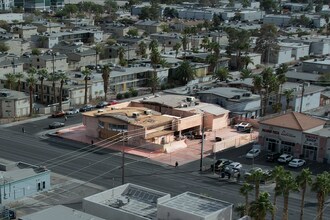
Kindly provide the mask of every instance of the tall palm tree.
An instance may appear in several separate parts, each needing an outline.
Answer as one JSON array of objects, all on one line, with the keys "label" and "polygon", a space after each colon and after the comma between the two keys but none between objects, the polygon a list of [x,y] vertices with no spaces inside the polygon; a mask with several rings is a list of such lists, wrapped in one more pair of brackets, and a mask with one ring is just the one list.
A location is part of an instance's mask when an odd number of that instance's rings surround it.
[{"label": "tall palm tree", "polygon": [[242,57],[241,60],[244,65],[245,69],[247,69],[249,64],[254,64],[253,59],[249,56],[245,55],[247,56]]},{"label": "tall palm tree", "polygon": [[210,42],[208,37],[206,36],[202,39],[201,48],[205,49],[203,50],[206,51],[209,47]]},{"label": "tall palm tree", "polygon": [[119,47],[117,53],[118,53],[119,63],[121,66],[125,66],[126,64],[125,55],[125,51],[124,47],[120,46],[122,47]]},{"label": "tall palm tree", "polygon": [[186,34],[184,34],[181,40],[181,42],[184,52],[187,50],[188,42],[188,38]]},{"label": "tall palm tree", "polygon": [[308,169],[310,168],[306,168],[301,171],[296,178],[296,182],[297,182],[300,189],[302,193],[301,202],[300,220],[303,220],[304,208],[304,203],[306,190],[307,186],[312,184],[312,172]]},{"label": "tall palm tree", "polygon": [[95,54],[95,67],[97,70],[98,62],[98,57],[99,55],[102,51],[102,46],[100,44],[96,44],[95,48],[94,46]]},{"label": "tall palm tree", "polygon": [[249,193],[254,189],[252,185],[247,183],[244,183],[242,187],[240,189],[240,194],[244,196],[245,198],[245,215],[248,215],[249,211]]},{"label": "tall palm tree", "polygon": [[48,78],[48,73],[47,69],[43,69],[45,68],[41,69],[37,71],[38,79],[40,80],[41,94],[41,102],[43,105],[44,101],[44,90],[43,88],[44,80]]},{"label": "tall palm tree", "polygon": [[265,179],[265,175],[262,171],[258,170],[256,170],[251,173],[251,174],[247,179],[247,181],[255,185],[255,200],[258,200],[260,192],[260,182]]},{"label": "tall palm tree", "polygon": [[318,203],[317,214],[317,220],[322,220],[323,218],[324,205],[326,197],[327,197],[330,192],[330,175],[328,172],[324,171],[322,174],[318,174],[316,177],[315,181],[312,184],[312,191],[316,192],[317,196]]},{"label": "tall palm tree", "polygon": [[245,210],[245,205],[241,204],[237,204],[234,209],[234,211],[238,214],[240,218],[244,217],[246,215],[245,212],[246,208]]},{"label": "tall palm tree", "polygon": [[188,61],[183,61],[180,66],[176,69],[175,76],[176,74],[177,79],[181,85],[186,85],[189,81],[193,80],[196,76],[196,73]]},{"label": "tall palm tree", "polygon": [[262,88],[263,90],[262,85],[262,77],[259,75],[255,75],[253,78],[253,87],[254,91],[259,93],[260,97],[260,111],[261,109],[260,115],[263,116],[263,95]]},{"label": "tall palm tree", "polygon": [[250,208],[250,216],[254,218],[256,220],[265,220],[266,218],[267,213],[270,212],[270,213],[274,212],[274,207],[270,201],[269,198],[269,194],[266,192],[262,192],[258,198],[255,201],[251,203]]},{"label": "tall palm tree", "polygon": [[277,196],[281,195],[280,194],[280,182],[281,178],[283,175],[285,171],[283,166],[276,166],[273,171],[272,174],[272,179],[274,179],[275,183],[275,189],[273,205],[274,207],[274,212],[272,214],[272,220],[276,219],[275,218],[276,208]]},{"label": "tall palm tree", "polygon": [[23,73],[19,72],[14,74],[16,75],[15,76],[17,80],[17,91],[21,91],[21,81],[24,77],[25,75]]},{"label": "tall palm tree", "polygon": [[232,77],[230,73],[229,72],[228,68],[223,67],[219,69],[214,73],[214,78],[215,78],[220,81],[225,81],[229,79],[232,79]]},{"label": "tall palm tree", "polygon": [[15,74],[11,73],[8,73],[4,75],[6,79],[6,85],[8,89],[12,90],[12,88],[16,82],[17,78],[16,78]]},{"label": "tall palm tree", "polygon": [[67,73],[63,72],[61,72],[58,74],[58,78],[60,82],[60,89],[59,93],[60,91],[59,102],[59,109],[60,111],[64,110],[62,108],[62,102],[63,90],[63,86],[67,79],[68,81],[69,77],[68,78]]},{"label": "tall palm tree", "polygon": [[277,70],[276,71],[277,80],[278,80],[280,87],[279,94],[277,98],[277,100],[278,98],[277,103],[279,103],[280,105],[282,96],[283,85],[287,80],[286,76],[285,75],[285,74],[288,70],[288,65],[286,64],[281,64]]},{"label": "tall palm tree", "polygon": [[104,65],[102,69],[102,77],[103,81],[104,95],[104,100],[107,101],[107,94],[109,85],[110,75],[111,70],[109,66],[108,65]]},{"label": "tall palm tree", "polygon": [[284,199],[283,210],[282,219],[284,220],[288,220],[288,208],[289,196],[290,192],[293,192],[298,191],[298,185],[291,173],[291,172],[288,171],[284,173],[280,179],[279,185],[279,189]]},{"label": "tall palm tree", "polygon": [[248,78],[252,78],[253,77],[252,72],[252,70],[250,69],[244,68],[246,69],[242,69],[240,73],[240,79],[243,80]]},{"label": "tall palm tree", "polygon": [[180,47],[181,49],[181,43],[177,42],[179,43],[176,43],[173,47],[174,51],[175,49],[175,53],[176,55],[175,56],[176,58],[179,52]]},{"label": "tall palm tree", "polygon": [[154,39],[150,42],[149,46],[149,50],[158,50],[158,45],[159,47],[158,42],[158,41]]},{"label": "tall palm tree", "polygon": [[37,83],[37,79],[34,74],[30,73],[32,74],[28,74],[27,79],[26,77],[26,82],[29,89],[29,93],[30,107],[30,118],[33,114],[33,95],[35,84]]},{"label": "tall palm tree", "polygon": [[88,87],[87,89],[88,84],[88,80],[91,75],[91,71],[90,70],[86,68],[86,69],[82,71],[82,73],[85,83],[85,90],[84,103],[86,106],[87,102],[87,97],[88,93],[87,91]]},{"label": "tall palm tree", "polygon": [[289,109],[290,108],[289,104],[291,100],[292,100],[294,96],[293,94],[294,90],[292,89],[288,89],[290,90],[286,90],[282,93],[285,95],[286,99],[286,109]]},{"label": "tall palm tree", "polygon": [[147,47],[146,43],[143,41],[139,43],[138,48],[138,54],[142,57],[140,58],[145,58],[147,57],[146,53]]},{"label": "tall palm tree", "polygon": [[53,102],[53,104],[57,102],[56,97],[56,90],[55,85],[56,87],[56,81],[60,80],[58,78],[58,74],[56,73],[51,73],[50,75],[49,73],[47,80],[52,82],[53,99],[53,100],[52,104]]}]

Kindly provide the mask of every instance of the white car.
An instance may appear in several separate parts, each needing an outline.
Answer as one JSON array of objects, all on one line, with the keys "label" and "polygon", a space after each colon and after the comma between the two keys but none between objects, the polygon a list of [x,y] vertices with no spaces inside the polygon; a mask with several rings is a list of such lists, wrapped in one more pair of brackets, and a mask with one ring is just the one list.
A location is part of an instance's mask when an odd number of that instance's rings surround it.
[{"label": "white car", "polygon": [[64,113],[67,115],[71,115],[79,113],[79,109],[71,108]]},{"label": "white car", "polygon": [[239,131],[245,131],[251,128],[252,126],[250,123],[246,122],[242,122],[240,123],[235,125],[236,130]]},{"label": "white car", "polygon": [[300,167],[304,165],[305,165],[306,161],[302,159],[294,159],[290,161],[289,164],[290,167],[296,167],[294,168]]},{"label": "white car", "polygon": [[250,177],[252,173],[255,172],[259,171],[262,172],[263,170],[259,167],[253,167],[252,169],[247,172],[245,172],[244,176],[246,179],[249,175]]},{"label": "white car", "polygon": [[278,162],[283,163],[285,163],[290,162],[293,158],[293,156],[288,154],[283,154],[278,158]]},{"label": "white car", "polygon": [[259,156],[261,151],[259,150],[261,149],[252,149],[246,154],[246,158],[251,159],[256,157]]},{"label": "white car", "polygon": [[235,169],[239,170],[243,167],[242,166],[240,163],[236,162],[233,162],[231,163],[225,167],[225,171],[229,171],[233,169]]}]

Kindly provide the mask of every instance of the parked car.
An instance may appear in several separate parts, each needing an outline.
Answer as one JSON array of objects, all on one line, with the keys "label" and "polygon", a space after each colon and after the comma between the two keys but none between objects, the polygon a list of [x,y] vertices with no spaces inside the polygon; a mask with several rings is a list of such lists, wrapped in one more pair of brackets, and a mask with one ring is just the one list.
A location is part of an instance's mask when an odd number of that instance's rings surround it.
[{"label": "parked car", "polygon": [[78,110],[81,112],[91,111],[93,108],[93,106],[91,105],[86,105],[82,107]]},{"label": "parked car", "polygon": [[290,162],[293,158],[293,156],[288,154],[283,154],[278,158],[278,162],[283,163],[285,163]]},{"label": "parked car", "polygon": [[229,171],[234,168],[239,170],[243,167],[242,166],[239,162],[233,162],[231,163],[225,167],[225,172],[228,171]]},{"label": "parked car", "polygon": [[109,105],[109,103],[108,102],[102,101],[103,102],[99,102],[96,106],[96,108],[103,108]]},{"label": "parked car", "polygon": [[244,173],[244,178],[246,178],[252,175],[253,172],[260,171],[262,172],[263,170],[259,167],[254,167],[252,168],[248,171]]},{"label": "parked car", "polygon": [[252,125],[250,123],[246,122],[242,122],[240,123],[235,125],[236,130],[241,132],[250,131],[252,127]]},{"label": "parked car", "polygon": [[66,114],[65,113],[64,111],[57,111],[53,113],[52,116],[53,118],[62,117]]},{"label": "parked car", "polygon": [[[203,136],[201,135],[196,134],[195,136],[194,134],[194,139],[202,139]],[[206,134],[204,134],[204,139],[206,139]]]},{"label": "parked car", "polygon": [[108,102],[110,106],[111,105],[115,105],[118,104],[118,101],[116,100],[112,100]]},{"label": "parked car", "polygon": [[266,157],[266,161],[271,162],[273,162],[277,161],[278,157],[279,158],[281,154],[279,153],[273,152],[269,152]]},{"label": "parked car", "polygon": [[294,159],[290,161],[288,165],[291,167],[296,167],[294,168],[300,167],[306,164],[306,161],[302,159]]},{"label": "parked car", "polygon": [[259,150],[261,149],[252,149],[246,154],[246,158],[251,159],[256,157],[259,156],[261,151]]},{"label": "parked car", "polygon": [[71,108],[64,113],[67,115],[71,115],[79,113],[79,109],[73,108]]},{"label": "parked car", "polygon": [[219,171],[224,167],[228,165],[233,162],[232,160],[224,159],[220,159],[218,160],[217,160],[215,164],[214,164],[211,164],[211,168],[212,172],[213,170],[214,165],[215,165],[215,171]]},{"label": "parked car", "polygon": [[53,129],[63,127],[65,126],[65,124],[61,122],[54,122],[50,124],[49,127],[51,129]]}]

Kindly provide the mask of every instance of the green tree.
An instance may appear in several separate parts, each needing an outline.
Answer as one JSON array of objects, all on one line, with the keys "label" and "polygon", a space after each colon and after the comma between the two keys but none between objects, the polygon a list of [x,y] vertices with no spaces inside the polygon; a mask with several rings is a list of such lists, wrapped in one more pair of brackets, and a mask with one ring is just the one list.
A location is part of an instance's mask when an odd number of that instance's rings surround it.
[{"label": "green tree", "polygon": [[160,81],[158,77],[157,76],[156,70],[154,70],[151,74],[149,78],[148,79],[148,84],[151,89],[152,94],[156,94],[155,93],[159,87],[160,83]]},{"label": "green tree", "polygon": [[181,40],[181,42],[184,52],[186,52],[188,44],[188,38],[186,34],[184,34]]},{"label": "green tree", "polygon": [[52,82],[53,99],[52,103],[55,104],[57,101],[56,96],[57,98],[56,93],[56,87],[55,89],[56,83],[59,79],[57,74],[56,73],[52,73],[48,75],[48,79],[47,80]]},{"label": "green tree", "polygon": [[157,0],[151,0],[150,3],[151,4],[150,9],[150,15],[152,20],[158,20],[160,16],[160,8],[161,10],[159,3],[159,1]]},{"label": "green tree", "polygon": [[132,36],[138,36],[139,34],[138,33],[138,29],[134,28],[130,29],[129,29],[127,33],[127,35]]},{"label": "green tree", "polygon": [[173,47],[174,51],[175,49],[176,56],[175,56],[176,58],[179,52],[180,47],[181,49],[181,43],[177,42],[179,43],[176,43]]},{"label": "green tree", "polygon": [[281,104],[283,85],[287,80],[286,75],[285,75],[288,70],[288,65],[286,64],[281,64],[277,70],[276,71],[277,80],[280,86],[280,87],[276,102],[281,108]]},{"label": "green tree", "polygon": [[13,87],[16,82],[17,79],[15,74],[11,73],[8,73],[4,74],[4,75],[6,79],[6,87],[10,90],[12,90]]},{"label": "green tree", "polygon": [[229,79],[232,79],[232,77],[230,73],[229,72],[228,68],[224,67],[221,68],[216,71],[215,70],[214,77],[214,78],[220,81],[225,81]]},{"label": "green tree", "polygon": [[247,177],[247,181],[253,184],[254,184],[255,188],[255,200],[257,201],[259,197],[260,191],[260,182],[265,179],[265,174],[263,172],[259,170],[254,170],[256,171],[252,171],[250,176]]},{"label": "green tree", "polygon": [[202,41],[201,45],[200,45],[202,49],[204,49],[205,52],[209,47],[210,41],[208,37],[206,35],[202,40]]},{"label": "green tree", "polygon": [[31,52],[33,56],[34,55],[38,55],[37,56],[41,55],[41,50],[37,48],[33,48]]},{"label": "green tree", "polygon": [[102,69],[102,77],[103,81],[104,95],[104,100],[107,101],[107,94],[110,81],[110,74],[111,70],[109,66],[108,65],[104,65]]},{"label": "green tree", "polygon": [[122,46],[118,48],[118,53],[119,63],[121,66],[125,66],[127,62],[126,63],[125,55],[125,51],[124,46],[123,48]]},{"label": "green tree", "polygon": [[249,193],[254,189],[253,186],[247,183],[244,183],[242,187],[240,189],[240,194],[244,196],[245,198],[245,206],[244,211],[245,209],[245,215],[248,215],[249,211]]},{"label": "green tree", "polygon": [[256,44],[255,50],[260,53],[262,54],[262,60],[265,62],[269,63],[270,56],[272,56],[274,52],[278,51],[279,50],[278,39],[278,34],[277,27],[273,24],[263,24],[259,32]]},{"label": "green tree", "polygon": [[99,54],[102,53],[103,47],[101,44],[96,44],[93,49],[95,50],[95,66],[97,69],[98,65],[98,62]]},{"label": "green tree", "polygon": [[16,73],[15,72],[15,76],[17,80],[17,91],[21,91],[21,82],[24,77],[24,74],[20,72]]},{"label": "green tree", "polygon": [[268,13],[278,10],[278,4],[277,0],[262,0],[264,1],[260,1],[260,7],[263,9]]},{"label": "green tree", "polygon": [[213,20],[213,27],[217,28],[217,27],[221,25],[221,20],[219,14],[214,14],[213,17],[212,22]]},{"label": "green tree", "polygon": [[116,1],[112,0],[105,0],[104,3],[104,8],[108,13],[111,16],[109,17],[115,18],[115,15],[118,9],[118,6]]},{"label": "green tree", "polygon": [[312,184],[312,172],[308,169],[310,168],[306,168],[301,171],[296,178],[296,181],[300,189],[302,194],[301,197],[301,202],[300,209],[301,207],[300,216],[300,220],[303,220],[304,209],[305,201],[305,195],[307,187],[307,186]]},{"label": "green tree", "polygon": [[248,78],[252,78],[253,77],[252,72],[252,70],[250,69],[245,69],[247,68],[243,69],[240,71],[240,79],[243,80]]},{"label": "green tree", "polygon": [[29,73],[26,79],[26,82],[29,89],[29,93],[30,109],[30,118],[33,114],[33,96],[34,88],[37,82],[37,80],[34,74],[33,73]]},{"label": "green tree", "polygon": [[316,177],[315,181],[312,184],[312,191],[316,192],[317,196],[318,203],[317,212],[317,217],[316,215],[317,220],[322,220],[323,218],[324,205],[326,197],[327,197],[330,192],[330,175],[328,172],[324,171],[322,174],[318,174]]},{"label": "green tree", "polygon": [[276,166],[273,171],[271,177],[275,182],[275,186],[274,191],[275,189],[274,196],[273,204],[274,208],[274,212],[272,214],[272,220],[276,219],[275,218],[276,209],[277,197],[281,194],[280,187],[280,183],[281,179],[285,172],[284,167],[282,166]]},{"label": "green tree", "polygon": [[180,66],[176,69],[176,75],[177,79],[181,85],[186,85],[187,83],[195,78],[196,74],[195,70],[192,67],[188,61],[183,61]]},{"label": "green tree", "polygon": [[147,46],[145,42],[143,41],[142,40],[139,44],[136,52],[138,52],[136,53],[142,57],[140,58],[146,58],[147,56],[146,52],[147,50]]},{"label": "green tree", "polygon": [[62,99],[63,93],[63,87],[64,83],[70,78],[66,75],[68,74],[64,72],[60,72],[58,75],[58,78],[60,82],[60,89],[59,104],[59,109],[60,111],[64,110],[62,108],[62,101],[63,97]]},{"label": "green tree", "polygon": [[330,73],[323,73],[323,75],[322,73],[318,79],[322,85],[326,85],[324,86],[330,85]]},{"label": "green tree", "polygon": [[7,46],[4,42],[0,42],[0,52],[6,52],[10,49],[9,46]]},{"label": "green tree", "polygon": [[239,204],[235,206],[234,210],[239,216],[241,218],[245,216],[245,206],[243,204]]},{"label": "green tree", "polygon": [[292,172],[287,171],[280,177],[279,186],[280,191],[283,196],[284,200],[283,210],[282,219],[284,220],[288,220],[288,208],[289,198],[290,192],[294,192],[298,191],[298,185],[291,173]]},{"label": "green tree", "polygon": [[85,90],[84,103],[85,105],[89,102],[87,102],[88,98],[88,81],[91,75],[92,74],[90,70],[86,68],[86,69],[82,71],[82,73],[85,83]]},{"label": "green tree", "polygon": [[265,220],[266,218],[267,213],[272,213],[274,210],[274,208],[272,204],[269,199],[269,194],[266,192],[262,192],[258,198],[250,204],[250,216],[254,218],[256,220]]},{"label": "green tree", "polygon": [[286,98],[286,109],[288,110],[290,108],[289,104],[292,99],[293,99],[294,95],[293,92],[294,94],[294,90],[292,89],[287,89],[289,90],[285,90],[283,93]]},{"label": "green tree", "polygon": [[41,103],[44,104],[44,90],[43,86],[44,84],[44,80],[48,78],[49,75],[47,69],[43,69],[45,68],[41,69],[37,71],[38,79],[40,80],[40,84],[41,98]]},{"label": "green tree", "polygon": [[245,55],[247,56],[242,57],[241,60],[243,64],[245,69],[247,69],[249,64],[254,64],[253,59],[249,56]]},{"label": "green tree", "polygon": [[140,20],[151,19],[151,10],[149,6],[145,6],[144,8],[143,6],[139,15],[139,18]]},{"label": "green tree", "polygon": [[217,58],[216,54],[209,54],[206,58],[206,63],[210,64],[209,69],[211,73],[212,71],[213,75],[216,71],[218,63],[218,56]]}]

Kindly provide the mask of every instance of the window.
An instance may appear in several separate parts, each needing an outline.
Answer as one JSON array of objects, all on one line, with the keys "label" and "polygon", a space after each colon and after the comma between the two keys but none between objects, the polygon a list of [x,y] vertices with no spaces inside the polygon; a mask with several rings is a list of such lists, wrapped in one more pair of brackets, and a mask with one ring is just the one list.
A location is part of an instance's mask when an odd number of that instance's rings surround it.
[{"label": "window", "polygon": [[104,122],[103,121],[99,121],[99,124],[98,124],[100,128],[104,128]]},{"label": "window", "polygon": [[37,185],[37,190],[40,191],[41,189],[41,184],[39,182]]},{"label": "window", "polygon": [[43,189],[45,189],[45,181],[43,181],[42,184]]},{"label": "window", "polygon": [[109,129],[115,131],[127,131],[128,127],[128,125],[123,125],[109,124]]}]

